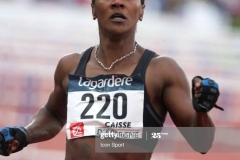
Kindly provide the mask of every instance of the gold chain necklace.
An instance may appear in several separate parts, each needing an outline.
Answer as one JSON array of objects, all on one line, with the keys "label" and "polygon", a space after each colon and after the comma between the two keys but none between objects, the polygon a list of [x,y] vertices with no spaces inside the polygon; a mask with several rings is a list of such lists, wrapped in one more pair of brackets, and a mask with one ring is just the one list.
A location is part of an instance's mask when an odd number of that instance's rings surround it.
[{"label": "gold chain necklace", "polygon": [[136,52],[137,45],[138,45],[136,41],[135,45],[134,50],[131,52],[127,54],[126,54],[118,59],[117,59],[113,62],[112,63],[110,66],[111,67],[105,67],[105,66],[97,57],[97,51],[99,47],[99,45],[95,46],[97,47],[95,51],[95,58],[98,63],[106,70],[110,70],[113,66],[114,64],[131,55]]}]

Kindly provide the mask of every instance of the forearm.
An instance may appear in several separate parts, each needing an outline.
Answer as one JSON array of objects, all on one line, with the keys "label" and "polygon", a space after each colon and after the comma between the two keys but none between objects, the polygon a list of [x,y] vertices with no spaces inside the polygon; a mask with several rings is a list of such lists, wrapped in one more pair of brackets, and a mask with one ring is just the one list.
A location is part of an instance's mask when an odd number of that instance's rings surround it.
[{"label": "forearm", "polygon": [[187,134],[186,138],[193,149],[199,152],[204,154],[204,153],[208,152],[211,147],[214,140],[215,128],[214,124],[207,112],[196,112],[193,121],[191,130],[191,134]]},{"label": "forearm", "polygon": [[25,127],[29,134],[30,143],[35,143],[48,140],[56,136],[61,130],[63,126],[59,123],[59,121],[45,108],[47,107],[42,107],[34,116],[30,124]]}]

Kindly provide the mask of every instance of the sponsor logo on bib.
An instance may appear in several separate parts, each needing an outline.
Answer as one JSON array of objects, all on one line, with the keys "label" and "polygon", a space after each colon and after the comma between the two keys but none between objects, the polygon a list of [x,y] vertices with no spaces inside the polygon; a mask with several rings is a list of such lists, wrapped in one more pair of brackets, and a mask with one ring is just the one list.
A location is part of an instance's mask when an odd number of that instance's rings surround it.
[{"label": "sponsor logo on bib", "polygon": [[84,123],[80,122],[76,122],[78,123],[71,123],[70,126],[70,134],[71,138],[83,137],[84,135]]},{"label": "sponsor logo on bib", "polygon": [[112,76],[111,78],[107,78],[103,79],[93,80],[87,78],[85,79],[87,80],[83,81],[83,77],[80,77],[78,84],[81,88],[81,86],[89,87],[89,89],[103,88],[107,86],[108,87],[123,86],[125,85],[130,86],[133,80],[133,78],[131,77],[125,77],[121,78],[113,75]]}]

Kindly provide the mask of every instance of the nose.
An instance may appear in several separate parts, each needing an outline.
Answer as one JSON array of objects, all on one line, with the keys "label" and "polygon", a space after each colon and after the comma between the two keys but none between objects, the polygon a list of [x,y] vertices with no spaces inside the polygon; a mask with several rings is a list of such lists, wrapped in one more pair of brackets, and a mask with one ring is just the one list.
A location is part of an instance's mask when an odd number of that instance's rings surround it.
[{"label": "nose", "polygon": [[125,6],[123,2],[123,0],[113,0],[111,6],[113,8],[124,8]]}]

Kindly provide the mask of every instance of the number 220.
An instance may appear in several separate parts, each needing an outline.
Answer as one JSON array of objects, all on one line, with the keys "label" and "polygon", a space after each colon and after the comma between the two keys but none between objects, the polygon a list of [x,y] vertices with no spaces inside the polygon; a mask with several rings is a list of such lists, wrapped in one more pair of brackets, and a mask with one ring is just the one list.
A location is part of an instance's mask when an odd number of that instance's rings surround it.
[{"label": "number 220", "polygon": [[[122,93],[116,93],[113,98],[113,117],[116,119],[124,119],[127,115],[127,98],[126,94]],[[103,97],[105,97],[105,102],[103,106],[98,113],[97,112],[96,118],[101,119],[110,119],[110,115],[103,115],[103,114],[109,106],[110,102],[111,99],[109,94],[102,94],[97,97],[98,102],[103,100]],[[83,111],[81,115],[80,116],[81,119],[93,119],[94,117],[94,115],[87,115],[87,113],[93,105],[94,103],[94,97],[92,94],[88,93],[86,94],[84,94],[81,99],[82,101],[86,101],[88,97],[89,98],[89,102],[85,109]],[[121,97],[123,102],[121,106],[122,108],[122,113],[120,116],[118,113],[118,101],[119,97]]]}]

